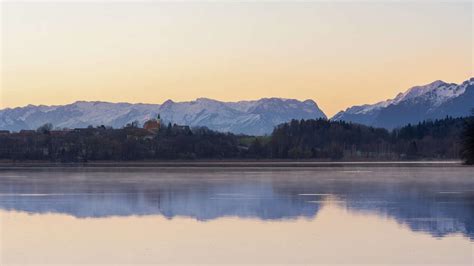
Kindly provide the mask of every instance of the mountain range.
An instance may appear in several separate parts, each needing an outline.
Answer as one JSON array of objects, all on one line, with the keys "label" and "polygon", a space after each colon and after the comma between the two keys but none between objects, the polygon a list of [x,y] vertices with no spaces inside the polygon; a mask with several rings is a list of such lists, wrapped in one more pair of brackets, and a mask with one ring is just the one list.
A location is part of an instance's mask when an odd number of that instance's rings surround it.
[{"label": "mountain range", "polygon": [[[224,102],[205,98],[199,98],[193,101],[179,102],[168,100],[161,104],[147,104],[115,103],[96,101],[78,101],[72,104],[52,106],[34,105],[0,110],[0,128],[12,131],[18,131],[24,129],[35,129],[46,123],[52,123],[55,127],[64,128],[77,128],[103,125],[119,128],[135,120],[142,124],[149,119],[156,117],[159,113],[164,123],[174,123],[193,127],[204,126],[217,131],[241,134],[258,135],[270,134],[276,125],[295,119],[307,119],[328,118],[313,100],[298,101],[294,99],[268,98],[252,101]],[[332,119],[391,129],[411,123],[417,123],[424,120],[443,118],[447,116],[458,117],[467,116],[474,107],[474,77],[459,84],[449,83],[439,80],[426,85],[413,87],[391,99],[372,104],[353,106],[336,114]]]},{"label": "mountain range", "polygon": [[439,80],[426,85],[412,87],[403,93],[399,93],[395,98],[373,104],[369,104],[351,107],[336,114],[331,120],[342,120],[377,127],[381,127],[391,129],[405,125],[409,123],[417,123],[424,120],[430,120],[444,118],[447,116],[457,117],[468,116],[474,107],[474,77],[460,84],[448,83]]},{"label": "mountain range", "polygon": [[142,124],[151,118],[155,118],[159,113],[164,123],[173,123],[192,126],[204,126],[217,131],[257,135],[270,134],[276,125],[295,119],[307,119],[326,118],[325,114],[321,111],[313,100],[300,101],[291,99],[271,98],[265,98],[253,101],[225,102],[204,98],[199,98],[193,101],[183,102],[175,102],[168,100],[161,104],[140,104],[79,101],[71,104],[55,106],[33,105],[10,109],[0,110],[0,129],[5,129],[13,131],[18,131],[24,129],[34,129],[46,123],[52,123],[55,127],[64,128],[77,128],[103,125],[121,128],[126,124],[136,120]]}]

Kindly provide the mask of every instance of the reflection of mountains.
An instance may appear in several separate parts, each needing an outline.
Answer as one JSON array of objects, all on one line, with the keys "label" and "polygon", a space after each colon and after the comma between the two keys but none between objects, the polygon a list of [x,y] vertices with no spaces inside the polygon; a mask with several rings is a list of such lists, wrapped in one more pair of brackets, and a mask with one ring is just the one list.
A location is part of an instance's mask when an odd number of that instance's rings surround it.
[{"label": "reflection of mountains", "polygon": [[392,217],[400,223],[408,225],[414,231],[419,231],[430,232],[432,235],[440,237],[453,233],[460,233],[468,236],[474,239],[474,191],[465,191],[461,193],[442,193],[450,191],[459,191],[459,187],[455,188],[444,187],[426,184],[420,184],[416,186],[406,184],[404,185],[399,184],[395,187],[372,186],[371,191],[364,191],[360,188],[356,191],[352,190],[346,195],[347,199],[345,203],[348,209],[371,212],[381,216]]},{"label": "reflection of mountains", "polygon": [[199,220],[208,220],[226,216],[251,217],[262,219],[277,219],[292,218],[301,216],[312,217],[318,212],[319,204],[307,204],[304,200],[280,194],[274,191],[271,183],[257,184],[252,182],[236,183],[191,182],[167,183],[114,183],[110,182],[100,183],[78,183],[71,186],[61,183],[53,185],[49,183],[37,182],[32,183],[15,181],[6,185],[2,183],[0,198],[0,208],[35,213],[63,213],[83,218],[90,217],[124,216],[137,215],[162,215],[168,218],[179,216],[193,217]]},{"label": "reflection of mountains", "polygon": [[[412,230],[429,232],[435,236],[442,236],[452,233],[460,233],[474,239],[474,191],[473,182],[396,182],[384,180],[367,180],[355,183],[351,178],[327,179],[305,178],[288,181],[284,172],[276,172],[258,173],[256,178],[248,174],[241,178],[235,178],[238,174],[231,175],[219,173],[210,173],[203,177],[195,173],[188,173],[184,176],[166,175],[155,179],[146,177],[132,178],[126,173],[103,173],[94,177],[74,172],[66,174],[67,178],[63,178],[64,172],[59,174],[41,173],[27,173],[25,177],[2,177],[0,184],[0,208],[7,210],[25,211],[31,213],[64,213],[79,217],[96,217],[142,215],[162,215],[169,218],[180,216],[192,217],[201,220],[208,220],[226,216],[251,217],[264,220],[275,219],[288,219],[300,217],[315,217],[327,195],[334,195],[350,210],[374,213],[380,216],[392,217],[401,223],[408,225]],[[110,178],[110,174],[118,176]]]}]

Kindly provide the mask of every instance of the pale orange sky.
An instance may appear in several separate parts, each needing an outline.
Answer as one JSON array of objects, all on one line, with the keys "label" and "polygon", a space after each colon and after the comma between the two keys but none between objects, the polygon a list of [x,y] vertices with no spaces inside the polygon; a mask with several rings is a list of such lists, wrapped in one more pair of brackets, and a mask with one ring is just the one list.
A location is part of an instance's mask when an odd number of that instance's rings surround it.
[{"label": "pale orange sky", "polygon": [[151,1],[139,3],[101,2],[55,3],[46,2],[34,3],[2,2],[1,24],[2,33],[0,43],[2,47],[0,108],[37,104],[63,104],[81,100],[92,100],[161,103],[168,99],[179,101],[205,97],[229,101],[267,97],[279,97],[315,100],[328,116],[355,104],[371,103],[390,98],[412,86],[428,83],[438,79],[459,83],[473,75],[473,5],[471,1],[450,3],[377,1],[365,2],[226,2],[187,2],[176,3]]}]

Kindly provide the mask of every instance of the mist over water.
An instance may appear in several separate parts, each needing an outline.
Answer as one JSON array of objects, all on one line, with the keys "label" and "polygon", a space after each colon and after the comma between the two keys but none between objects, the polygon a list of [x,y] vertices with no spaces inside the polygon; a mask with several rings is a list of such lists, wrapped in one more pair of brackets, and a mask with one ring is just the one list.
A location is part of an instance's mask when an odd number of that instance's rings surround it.
[{"label": "mist over water", "polygon": [[[421,261],[443,262],[438,256],[444,254],[444,262],[470,264],[474,237],[474,181],[471,168],[458,166],[392,166],[388,167],[347,165],[337,167],[261,169],[253,168],[81,168],[3,169],[0,173],[0,204],[2,223],[2,251],[4,263],[24,263],[29,258],[19,256],[20,241],[25,237],[42,242],[42,251],[31,252],[30,259],[48,263],[101,263],[118,262],[111,258],[89,256],[105,249],[82,246],[82,242],[95,241],[113,249],[114,243],[109,235],[97,238],[104,232],[93,232],[100,229],[91,226],[97,224],[109,224],[108,234],[124,237],[137,234],[143,236],[140,244],[129,240],[118,249],[137,245],[145,249],[166,240],[154,235],[166,228],[175,235],[165,243],[173,243],[173,248],[152,251],[147,255],[142,254],[142,249],[128,250],[128,257],[117,261],[135,263],[140,256],[147,263],[268,263],[277,262],[290,264],[301,263],[417,263]],[[297,244],[286,246],[288,258],[281,254],[276,262],[269,251],[250,256],[243,246],[233,242],[240,234],[248,237],[239,241],[252,243],[257,250],[267,250],[273,238],[283,241],[298,241],[310,246],[321,246],[321,250],[327,257],[317,256]],[[46,255],[60,242],[67,240],[83,249],[72,257],[60,256],[54,258]],[[211,244],[230,248],[236,252],[228,254],[223,250],[213,259],[196,255],[197,250],[209,250]],[[347,251],[346,261],[331,252],[346,245],[353,245],[354,251]],[[80,239],[64,227],[54,228],[55,224],[64,224],[66,219],[74,230],[84,232]],[[57,238],[39,231],[37,225],[42,223],[50,225]],[[373,241],[382,241],[379,256],[371,252]],[[403,247],[427,251],[421,254],[406,253]],[[391,249],[393,254],[385,257],[381,256],[385,249]],[[211,229],[207,236],[195,235]],[[173,252],[180,252],[185,257],[173,256]],[[246,255],[246,259],[237,259],[237,254]],[[285,247],[273,247],[275,252]],[[27,236],[19,231],[31,232]],[[399,246],[406,241],[412,244]],[[274,230],[273,235],[264,230]],[[435,252],[440,248],[446,252]],[[201,259],[187,261],[193,257]],[[393,245],[400,249],[396,252]]]}]

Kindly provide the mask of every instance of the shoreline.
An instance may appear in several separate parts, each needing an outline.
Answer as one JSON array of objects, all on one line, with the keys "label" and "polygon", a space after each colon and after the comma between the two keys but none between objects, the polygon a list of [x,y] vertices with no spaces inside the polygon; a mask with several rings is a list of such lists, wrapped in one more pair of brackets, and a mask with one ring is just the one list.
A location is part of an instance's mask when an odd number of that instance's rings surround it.
[{"label": "shoreline", "polygon": [[467,166],[463,164],[461,160],[424,161],[315,161],[281,160],[224,160],[220,161],[212,160],[206,161],[148,161],[110,162],[63,163],[47,162],[42,161],[40,162],[0,162],[0,169],[11,168],[304,168],[327,167],[341,167],[345,166],[368,167],[435,167],[437,166],[442,167]]}]

